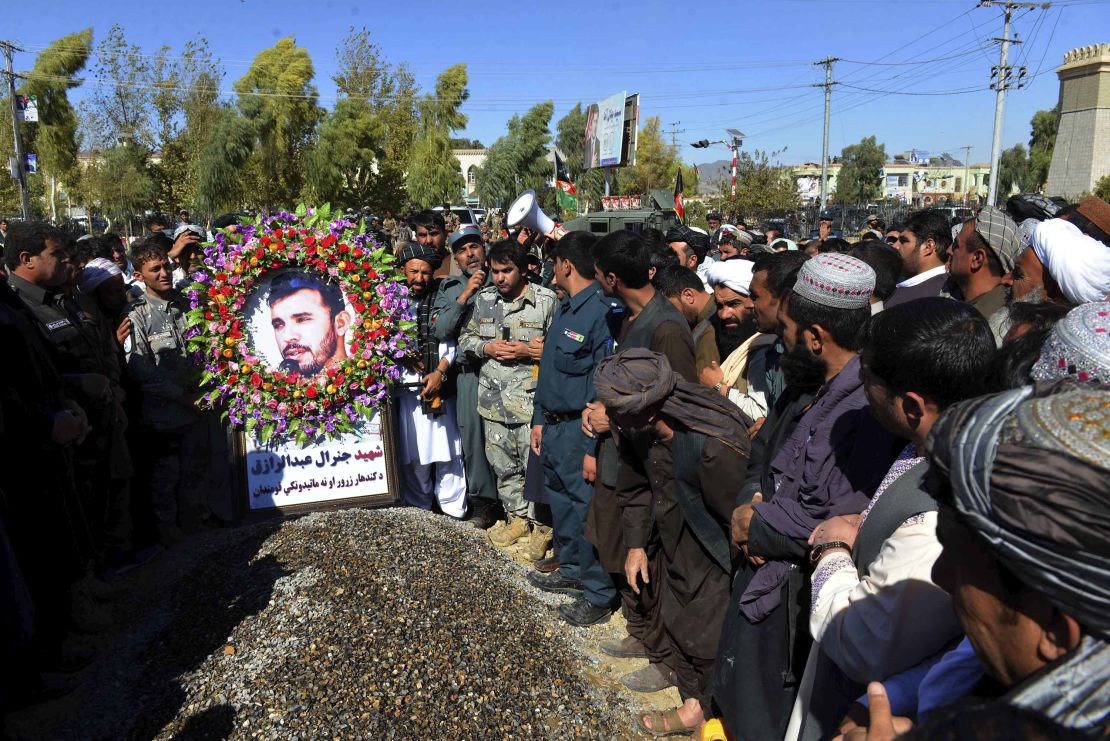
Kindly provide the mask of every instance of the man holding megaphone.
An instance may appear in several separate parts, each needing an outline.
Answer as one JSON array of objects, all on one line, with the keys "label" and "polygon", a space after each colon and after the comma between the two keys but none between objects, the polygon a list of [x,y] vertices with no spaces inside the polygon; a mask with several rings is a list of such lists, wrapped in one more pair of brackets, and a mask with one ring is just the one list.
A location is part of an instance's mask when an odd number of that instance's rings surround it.
[{"label": "man holding megaphone", "polygon": [[[458,372],[456,384],[457,420],[463,449],[468,505],[474,526],[486,529],[498,522],[501,514],[495,479],[486,457],[482,420],[478,413],[478,374],[481,366],[459,354],[454,361]],[[436,338],[442,342],[457,341],[472,312],[478,292],[489,284],[485,247],[480,229],[468,223],[448,237],[448,245],[462,275],[443,277],[433,303],[431,321]]]}]

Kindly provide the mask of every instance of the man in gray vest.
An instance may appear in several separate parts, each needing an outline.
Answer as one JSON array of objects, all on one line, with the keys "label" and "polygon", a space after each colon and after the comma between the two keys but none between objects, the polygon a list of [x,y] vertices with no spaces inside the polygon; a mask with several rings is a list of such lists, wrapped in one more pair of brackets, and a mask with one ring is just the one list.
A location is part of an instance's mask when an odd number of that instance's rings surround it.
[{"label": "man in gray vest", "polygon": [[[948,594],[934,584],[931,572],[942,547],[936,536],[937,504],[924,485],[928,467],[923,447],[935,422],[947,406],[981,394],[995,343],[986,320],[970,305],[935,296],[888,309],[873,317],[862,333],[862,375],[872,415],[894,436],[910,441],[887,473],[862,514],[834,516],[817,527],[810,539],[815,570],[810,626],[815,641],[805,673],[813,679],[812,690],[799,694],[794,720],[804,726],[801,738],[824,738],[835,733],[838,722],[870,681],[880,681],[915,666],[946,649],[962,634]],[[896,715],[913,715],[917,705],[893,708]]]}]

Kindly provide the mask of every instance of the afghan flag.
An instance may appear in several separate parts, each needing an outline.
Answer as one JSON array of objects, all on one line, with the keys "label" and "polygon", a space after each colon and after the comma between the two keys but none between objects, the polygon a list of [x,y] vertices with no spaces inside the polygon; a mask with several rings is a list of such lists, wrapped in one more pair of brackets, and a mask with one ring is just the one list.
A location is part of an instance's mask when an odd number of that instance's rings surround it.
[{"label": "afghan flag", "polygon": [[565,163],[559,154],[557,150],[554,150],[556,169],[557,200],[560,207],[566,210],[577,212],[578,204],[578,196],[576,188],[569,176],[566,169]]},{"label": "afghan flag", "polygon": [[677,176],[674,192],[674,207],[681,223],[685,222],[685,215],[683,195],[683,180],[681,168],[679,169]]}]

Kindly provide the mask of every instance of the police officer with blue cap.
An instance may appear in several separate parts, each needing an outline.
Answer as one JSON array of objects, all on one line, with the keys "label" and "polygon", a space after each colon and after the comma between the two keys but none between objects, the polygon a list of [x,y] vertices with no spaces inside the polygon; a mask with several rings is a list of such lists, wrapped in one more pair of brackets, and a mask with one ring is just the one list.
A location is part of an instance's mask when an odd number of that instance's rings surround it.
[{"label": "police officer with blue cap", "polygon": [[[500,505],[494,476],[486,457],[482,421],[478,413],[478,377],[480,365],[472,365],[461,353],[456,356],[456,413],[463,450],[467,489],[468,507],[474,527],[487,529],[500,519]],[[486,266],[486,253],[481,231],[477,226],[468,223],[449,236],[448,244],[456,264],[463,274],[443,277],[433,302],[431,319],[434,335],[440,341],[457,341],[472,312],[478,292],[490,283]]]},{"label": "police officer with blue cap", "polygon": [[566,292],[546,336],[540,364],[530,442],[533,452],[541,458],[545,483],[554,526],[554,539],[559,565],[557,569],[545,574],[539,566],[527,576],[532,584],[542,590],[574,596],[575,601],[557,608],[562,619],[575,626],[585,626],[609,620],[616,598],[615,586],[585,534],[588,512],[594,489],[582,476],[585,456],[596,457],[596,440],[582,433],[581,416],[587,404],[595,400],[594,373],[597,364],[613,351],[613,328],[619,326],[623,306],[606,296],[594,279],[593,247],[598,238],[587,232],[571,232],[556,243],[552,252],[555,284]]}]

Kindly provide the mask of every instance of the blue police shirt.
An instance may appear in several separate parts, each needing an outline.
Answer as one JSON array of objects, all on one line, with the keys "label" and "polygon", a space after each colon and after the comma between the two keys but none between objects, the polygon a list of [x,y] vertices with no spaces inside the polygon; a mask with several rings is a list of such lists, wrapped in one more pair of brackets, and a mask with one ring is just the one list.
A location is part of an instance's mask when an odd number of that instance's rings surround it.
[{"label": "blue police shirt", "polygon": [[618,326],[624,308],[619,302],[606,296],[601,287],[594,283],[571,297],[564,298],[556,312],[545,339],[535,396],[533,425],[544,425],[543,411],[558,414],[578,414],[595,398],[594,371],[598,363],[612,352],[614,344],[611,327]]}]

